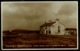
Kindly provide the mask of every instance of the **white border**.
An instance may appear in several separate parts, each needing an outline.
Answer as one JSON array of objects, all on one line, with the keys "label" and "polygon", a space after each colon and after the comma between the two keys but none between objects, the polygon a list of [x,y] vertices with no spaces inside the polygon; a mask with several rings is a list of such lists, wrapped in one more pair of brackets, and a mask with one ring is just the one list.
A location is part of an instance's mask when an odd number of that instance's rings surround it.
[{"label": "white border", "polygon": [[[65,2],[69,2],[67,3],[72,2],[79,4],[78,3],[78,1],[26,1],[28,2],[24,1],[11,1],[7,2],[1,2],[1,49],[4,50],[77,50],[79,48],[78,43],[78,15],[77,18],[77,48],[29,48],[17,49],[3,49],[3,34],[2,33],[3,27],[2,24],[3,26],[2,20],[3,22],[3,14],[2,7],[2,3],[49,3],[58,2],[56,3],[60,2],[58,3]],[[77,5],[77,9],[78,10],[78,7]],[[77,13],[79,12],[77,11]]]},{"label": "white border", "polygon": [[64,3],[64,2],[68,3],[75,2],[73,3],[78,3],[78,1],[8,1],[10,2],[6,1],[4,1],[0,3]]}]

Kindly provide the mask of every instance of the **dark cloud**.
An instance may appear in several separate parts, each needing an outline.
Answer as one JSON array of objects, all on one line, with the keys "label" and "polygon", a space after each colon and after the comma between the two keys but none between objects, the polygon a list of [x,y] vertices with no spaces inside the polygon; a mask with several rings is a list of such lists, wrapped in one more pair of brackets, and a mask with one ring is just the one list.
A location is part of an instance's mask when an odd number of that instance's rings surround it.
[{"label": "dark cloud", "polygon": [[[26,18],[27,20],[31,19],[29,20],[33,19],[37,18],[35,19],[43,17],[45,14],[46,16],[47,10],[46,8],[50,7],[50,2],[49,4],[47,3],[41,3],[43,4],[39,3],[17,3],[13,4],[9,3],[11,4],[8,3],[10,8],[12,9],[13,8],[17,10],[15,12],[13,9],[13,12],[8,12],[8,11],[7,9],[7,14],[8,16],[12,16],[13,15],[15,17],[19,17]],[[9,8],[9,10],[10,10],[10,9]],[[11,11],[12,11],[12,10],[11,9]]]},{"label": "dark cloud", "polygon": [[78,10],[77,9],[76,3],[66,3],[68,4],[64,4],[61,8],[58,13],[60,16],[60,14],[65,15],[69,16],[67,15],[71,15]]},{"label": "dark cloud", "polygon": [[[71,26],[65,26],[68,27],[76,27],[76,19],[75,18],[77,17],[74,17],[78,15],[76,14],[77,10],[76,7],[77,5],[73,3],[74,4],[68,3],[63,3],[65,2],[61,3],[3,3],[2,7],[3,9],[2,8],[3,14],[3,28],[4,30],[11,29],[20,29],[18,28],[25,29],[33,29],[34,30],[39,29],[39,26],[43,24],[45,21],[49,21],[49,20],[53,21],[57,18],[60,18],[60,21],[65,25],[69,24]],[[70,23],[65,23],[68,22],[69,22],[70,20]]]}]

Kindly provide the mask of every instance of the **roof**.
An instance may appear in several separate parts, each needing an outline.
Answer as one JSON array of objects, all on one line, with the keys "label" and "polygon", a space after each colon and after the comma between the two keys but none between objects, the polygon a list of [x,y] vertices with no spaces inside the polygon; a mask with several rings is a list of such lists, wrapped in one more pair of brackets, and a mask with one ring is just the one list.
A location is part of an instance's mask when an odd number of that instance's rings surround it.
[{"label": "roof", "polygon": [[67,28],[64,30],[78,30],[75,28]]},{"label": "roof", "polygon": [[52,22],[50,23],[45,23],[39,27],[50,26],[56,22]]}]

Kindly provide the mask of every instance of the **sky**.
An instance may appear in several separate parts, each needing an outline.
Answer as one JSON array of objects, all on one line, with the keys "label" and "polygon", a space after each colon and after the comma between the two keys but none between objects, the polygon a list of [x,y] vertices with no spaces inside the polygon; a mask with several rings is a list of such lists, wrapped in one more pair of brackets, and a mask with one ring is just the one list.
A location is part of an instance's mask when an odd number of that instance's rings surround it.
[{"label": "sky", "polygon": [[50,19],[53,23],[57,18],[58,18],[62,24],[63,23],[65,26],[65,28],[76,28],[77,27],[77,23],[78,19],[77,21],[78,17],[78,2],[74,1],[72,2],[68,1],[70,2],[65,1],[63,2],[55,1],[57,2],[51,1],[53,2],[2,2],[1,5],[1,16],[3,20],[2,21],[3,25],[2,23],[3,30],[8,30],[19,29],[34,30],[39,30],[40,26],[46,22],[44,21],[49,22]]}]

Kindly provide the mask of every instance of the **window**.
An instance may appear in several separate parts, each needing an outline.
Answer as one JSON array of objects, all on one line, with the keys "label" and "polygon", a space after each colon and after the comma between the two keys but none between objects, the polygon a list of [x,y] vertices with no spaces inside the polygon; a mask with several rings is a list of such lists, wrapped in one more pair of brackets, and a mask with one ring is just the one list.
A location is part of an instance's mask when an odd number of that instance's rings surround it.
[{"label": "window", "polygon": [[50,29],[49,31],[49,35],[51,33]]},{"label": "window", "polygon": [[46,31],[46,34],[48,34],[48,31]]},{"label": "window", "polygon": [[58,33],[60,33],[60,26],[58,26]]}]

